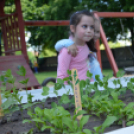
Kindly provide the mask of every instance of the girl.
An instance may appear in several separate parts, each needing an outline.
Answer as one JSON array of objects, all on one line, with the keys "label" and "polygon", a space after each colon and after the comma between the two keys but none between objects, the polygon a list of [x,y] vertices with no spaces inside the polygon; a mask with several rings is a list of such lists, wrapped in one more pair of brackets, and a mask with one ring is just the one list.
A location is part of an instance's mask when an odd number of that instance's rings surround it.
[{"label": "girl", "polygon": [[[75,57],[77,53],[77,48],[73,41],[73,37],[70,32],[70,36],[69,39],[63,39],[58,41],[55,46],[56,51],[60,52],[59,51],[64,47],[67,47],[68,48],[68,52],[73,56]],[[100,20],[97,18],[93,19],[95,20],[94,28],[95,26],[94,35],[94,42],[98,41],[96,40],[100,38]]]},{"label": "girl", "polygon": [[[72,35],[68,38],[70,39],[65,39],[61,40],[56,43],[55,48],[58,52],[59,51],[64,47],[68,47],[68,52],[72,54],[71,55],[75,57],[77,54],[77,48],[73,41],[73,37]],[[95,75],[99,75],[101,80],[102,80],[103,77],[99,63],[97,60],[96,53],[90,53],[89,56],[89,67],[90,65],[89,71],[93,74],[93,78],[95,81]],[[95,18],[95,23],[94,27],[95,25],[94,37],[94,41],[96,42],[98,38],[99,40],[100,36],[100,20],[97,18]],[[93,51],[95,52],[94,49]]]},{"label": "girl", "polygon": [[66,77],[68,77],[67,70],[72,70],[70,69],[76,68],[78,71],[78,76],[80,80],[84,80],[87,79],[86,72],[87,74],[88,68],[87,63],[89,52],[90,52],[89,49],[95,52],[96,52],[96,50],[94,46],[94,39],[93,41],[94,33],[94,18],[92,14],[88,11],[87,11],[83,10],[85,11],[80,11],[73,14],[72,15],[70,18],[70,31],[73,38],[72,39],[74,43],[77,47],[78,52],[77,53],[76,57],[74,57],[70,54],[68,52],[67,48],[63,47],[58,56],[58,65],[57,74],[57,78],[61,78],[62,79]]}]

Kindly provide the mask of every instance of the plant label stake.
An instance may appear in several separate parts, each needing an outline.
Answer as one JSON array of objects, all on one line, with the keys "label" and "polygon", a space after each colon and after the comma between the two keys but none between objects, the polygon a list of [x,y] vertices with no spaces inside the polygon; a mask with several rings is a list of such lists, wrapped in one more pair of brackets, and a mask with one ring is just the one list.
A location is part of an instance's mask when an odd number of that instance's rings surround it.
[{"label": "plant label stake", "polygon": [[2,112],[1,103],[2,105],[1,93],[0,91],[0,117],[4,116],[3,115]]},{"label": "plant label stake", "polygon": [[[77,115],[78,111],[82,110],[81,99],[80,91],[79,82],[78,78],[77,69],[73,69],[71,70],[72,78],[74,92],[75,102],[75,107],[77,110],[76,109],[76,113]],[[82,117],[82,115],[79,115],[77,118],[79,121]]]}]

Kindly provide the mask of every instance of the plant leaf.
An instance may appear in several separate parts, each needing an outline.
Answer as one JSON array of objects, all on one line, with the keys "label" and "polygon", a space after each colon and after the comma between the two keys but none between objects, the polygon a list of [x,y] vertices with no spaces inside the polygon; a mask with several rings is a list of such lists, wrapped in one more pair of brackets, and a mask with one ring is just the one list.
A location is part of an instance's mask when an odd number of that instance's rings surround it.
[{"label": "plant leaf", "polygon": [[89,118],[89,115],[85,115],[87,116],[83,116],[80,121],[80,127],[82,131],[84,125],[88,122]]},{"label": "plant leaf", "polygon": [[25,70],[24,66],[20,66],[19,69],[19,71],[17,71],[17,74],[21,76],[25,76],[26,74],[26,68]]},{"label": "plant leaf", "polygon": [[134,121],[129,121],[129,123],[128,121],[126,125],[129,126],[133,125],[134,123]]},{"label": "plant leaf", "polygon": [[66,117],[62,118],[62,120],[63,124],[70,128],[70,130],[73,130],[73,124],[71,119],[67,117]]},{"label": "plant leaf", "polygon": [[92,134],[92,131],[88,129],[84,129],[83,132],[86,134]]},{"label": "plant leaf", "polygon": [[26,80],[19,81],[19,83],[23,84],[27,84],[29,80],[29,78],[24,79]]},{"label": "plant leaf", "polygon": [[42,95],[45,96],[49,95],[49,90],[51,90],[47,87],[43,87],[43,90]]},{"label": "plant leaf", "polygon": [[110,126],[111,125],[116,121],[119,119],[115,116],[107,116],[107,117],[103,124],[102,125],[102,130],[103,132],[105,128]]},{"label": "plant leaf", "polygon": [[64,82],[62,79],[58,78],[57,79],[57,83],[63,84]]}]

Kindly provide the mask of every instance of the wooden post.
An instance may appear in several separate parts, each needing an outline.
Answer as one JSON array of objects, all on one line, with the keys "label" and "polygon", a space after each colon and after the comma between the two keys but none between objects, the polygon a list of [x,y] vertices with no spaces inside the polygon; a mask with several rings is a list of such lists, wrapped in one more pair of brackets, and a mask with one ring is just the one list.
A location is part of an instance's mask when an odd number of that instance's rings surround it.
[{"label": "wooden post", "polygon": [[26,48],[25,36],[24,27],[24,23],[21,9],[20,0],[15,0],[16,9],[18,16],[18,24],[20,35],[20,39],[22,50],[22,52],[24,56],[27,61],[28,64],[28,58]]},{"label": "wooden post", "polygon": [[114,76],[116,76],[117,71],[118,73],[118,68],[114,59],[113,55],[109,46],[108,45],[107,39],[103,29],[101,25],[100,26],[100,33],[102,41],[105,47],[106,53],[111,66],[113,71],[114,71]]},{"label": "wooden post", "polygon": [[[98,39],[95,44],[97,51],[97,60],[98,60],[100,64],[101,70],[102,72],[102,66],[101,57],[100,44],[100,40]],[[94,12],[95,19],[96,17],[99,21],[99,15],[98,17],[97,12]],[[100,21],[100,23],[101,23],[101,22]]]},{"label": "wooden post", "polygon": [[4,10],[5,0],[0,0],[0,15],[4,15]]},{"label": "wooden post", "polygon": [[102,68],[101,55],[100,47],[100,43],[99,39],[98,39],[95,44],[97,51],[97,60],[98,60],[100,64],[101,70],[102,72]]},{"label": "wooden post", "polygon": [[[76,113],[77,115],[78,111],[82,110],[81,99],[80,89],[78,79],[78,74],[76,69],[72,69],[71,71],[72,77],[73,87],[74,91],[75,103],[75,107],[77,110],[76,109]],[[82,117],[82,115],[79,115],[77,118],[79,121]]]}]

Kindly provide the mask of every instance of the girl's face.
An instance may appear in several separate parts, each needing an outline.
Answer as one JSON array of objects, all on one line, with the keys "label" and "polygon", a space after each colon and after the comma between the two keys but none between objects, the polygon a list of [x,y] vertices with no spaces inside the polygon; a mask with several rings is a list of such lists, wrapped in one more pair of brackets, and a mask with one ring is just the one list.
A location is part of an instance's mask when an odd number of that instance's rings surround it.
[{"label": "girl's face", "polygon": [[94,40],[96,43],[97,39],[101,38],[100,37],[100,21],[99,20],[95,20],[95,25],[94,36]]},{"label": "girl's face", "polygon": [[84,15],[83,15],[80,21],[76,27],[72,27],[74,28],[70,30],[74,33],[74,39],[77,43],[81,45],[85,44],[85,42],[87,42],[91,40],[94,36],[94,19],[91,17]]}]

